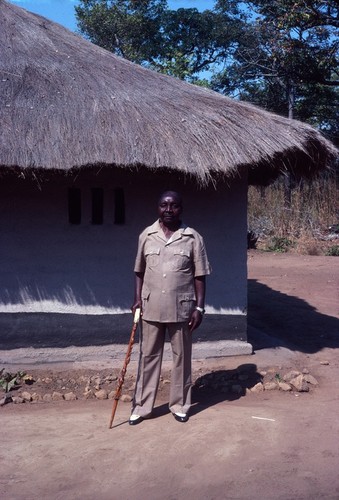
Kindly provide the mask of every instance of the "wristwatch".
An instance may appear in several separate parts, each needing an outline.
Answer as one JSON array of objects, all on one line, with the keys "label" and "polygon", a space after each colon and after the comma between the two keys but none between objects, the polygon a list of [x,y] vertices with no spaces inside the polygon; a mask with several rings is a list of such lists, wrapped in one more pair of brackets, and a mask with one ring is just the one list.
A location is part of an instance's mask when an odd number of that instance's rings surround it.
[{"label": "wristwatch", "polygon": [[203,315],[205,313],[205,309],[198,306],[196,306],[195,309],[201,313]]}]

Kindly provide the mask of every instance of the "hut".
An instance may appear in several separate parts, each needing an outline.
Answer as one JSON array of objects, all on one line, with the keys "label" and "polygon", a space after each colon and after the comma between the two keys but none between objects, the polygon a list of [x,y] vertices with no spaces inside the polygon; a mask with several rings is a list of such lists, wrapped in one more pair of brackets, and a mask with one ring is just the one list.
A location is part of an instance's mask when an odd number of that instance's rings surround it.
[{"label": "hut", "polygon": [[49,346],[124,344],[128,338],[133,284],[133,265],[139,231],[155,220],[157,195],[167,188],[179,190],[184,198],[184,219],[204,236],[214,273],[208,278],[207,313],[203,325],[195,334],[196,350],[211,356],[252,352],[246,335],[247,315],[247,183],[267,184],[288,170],[299,176],[310,175],[327,166],[335,153],[334,147],[310,126],[280,117],[245,103],[238,102],[211,91],[150,71],[116,56],[47,19],[0,0],[1,20],[0,95],[1,99],[0,172],[1,245],[0,250],[0,322],[2,333],[0,349],[29,346],[40,349]]}]

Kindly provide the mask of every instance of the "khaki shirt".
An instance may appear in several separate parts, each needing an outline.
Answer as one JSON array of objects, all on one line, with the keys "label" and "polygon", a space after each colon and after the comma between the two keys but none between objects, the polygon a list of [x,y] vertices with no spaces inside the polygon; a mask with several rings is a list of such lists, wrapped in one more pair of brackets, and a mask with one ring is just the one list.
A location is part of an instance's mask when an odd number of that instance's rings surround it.
[{"label": "khaki shirt", "polygon": [[153,321],[166,323],[187,321],[190,317],[192,311],[195,306],[195,296],[194,277],[208,275],[211,271],[207,256],[203,239],[200,234],[193,229],[183,225],[167,241],[158,220],[153,225],[146,228],[140,235],[134,271],[144,273],[144,278],[142,290],[142,297],[143,319]]}]

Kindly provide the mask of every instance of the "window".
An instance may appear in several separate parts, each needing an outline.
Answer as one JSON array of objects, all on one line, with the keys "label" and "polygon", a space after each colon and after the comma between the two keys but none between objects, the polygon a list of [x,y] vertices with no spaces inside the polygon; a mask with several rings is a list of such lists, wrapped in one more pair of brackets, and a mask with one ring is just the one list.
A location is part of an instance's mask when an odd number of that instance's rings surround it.
[{"label": "window", "polygon": [[[72,187],[68,189],[68,218],[70,224],[81,224],[82,220],[82,196],[81,189]],[[104,221],[104,188],[95,187],[90,189],[91,195],[91,224],[96,225],[103,225]],[[113,218],[114,224],[119,225],[125,224],[125,203],[124,190],[121,188],[114,188],[114,201],[113,199],[114,206],[114,214]],[[86,202],[85,213],[86,215],[87,213],[88,191],[86,189],[84,200]],[[87,220],[87,215],[86,216],[86,222]],[[109,204],[111,207],[111,202]]]},{"label": "window", "polygon": [[101,188],[93,188],[91,189],[92,197],[92,224],[96,225],[100,225],[103,224],[103,220],[104,200],[104,196],[103,189]]},{"label": "window", "polygon": [[124,224],[125,222],[125,205],[124,192],[122,188],[118,188],[114,190],[114,224]]},{"label": "window", "polygon": [[68,191],[68,211],[69,223],[72,224],[80,224],[81,222],[81,190],[77,188],[70,188]]}]

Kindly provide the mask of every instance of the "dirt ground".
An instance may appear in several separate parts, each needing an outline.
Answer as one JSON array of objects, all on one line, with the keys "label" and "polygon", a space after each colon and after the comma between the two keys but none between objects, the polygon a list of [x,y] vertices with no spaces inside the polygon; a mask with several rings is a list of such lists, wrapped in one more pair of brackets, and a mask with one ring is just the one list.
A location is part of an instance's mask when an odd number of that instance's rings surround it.
[{"label": "dirt ground", "polygon": [[[339,499],[339,416],[339,317],[338,258],[264,253],[251,250],[248,255],[249,301],[249,341],[254,347],[254,355],[194,361],[194,403],[189,422],[181,425],[168,413],[167,404],[169,371],[165,363],[154,417],[133,428],[127,424],[131,404],[119,402],[113,428],[107,429],[113,401],[94,399],[45,403],[8,404],[0,408],[1,420],[0,498],[7,500],[66,499],[133,500],[154,499],[179,500],[189,497],[207,500],[231,499],[296,500]],[[95,368],[81,371],[47,365],[34,371],[36,393],[51,378],[49,390],[66,388],[76,392],[83,391],[78,377],[96,375],[102,378],[109,373]],[[291,370],[308,372],[319,382],[307,392],[273,390],[254,393],[250,390],[258,380],[273,379]],[[229,379],[248,370],[252,376],[242,378],[244,391],[221,391],[220,387],[204,386],[199,380]],[[128,375],[125,395],[132,391],[134,376]],[[135,365],[131,363],[129,373],[135,373]]]}]

